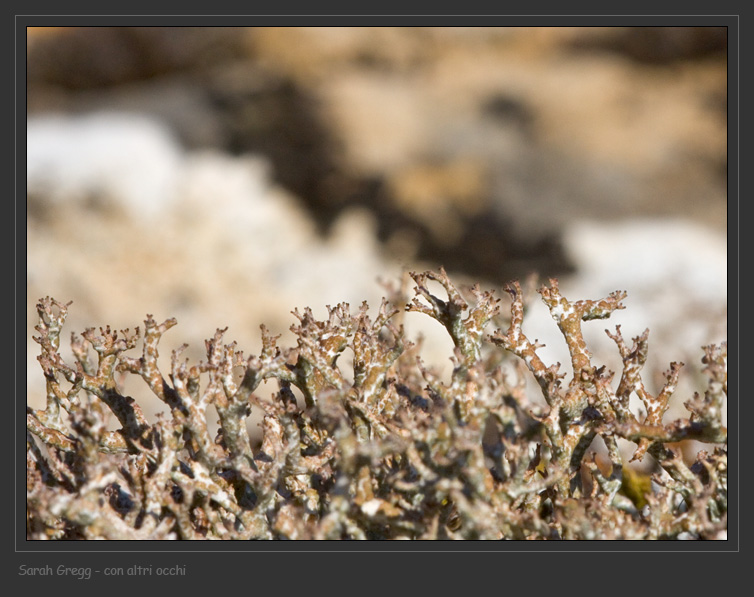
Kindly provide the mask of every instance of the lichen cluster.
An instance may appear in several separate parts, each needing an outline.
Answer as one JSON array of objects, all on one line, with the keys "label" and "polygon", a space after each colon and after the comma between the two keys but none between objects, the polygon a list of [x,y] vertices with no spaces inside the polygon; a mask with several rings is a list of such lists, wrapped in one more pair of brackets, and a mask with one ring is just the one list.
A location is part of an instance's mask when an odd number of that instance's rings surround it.
[{"label": "lichen cluster", "polygon": [[[662,419],[678,381],[682,363],[671,363],[663,389],[655,396],[649,393],[640,375],[647,358],[648,330],[628,345],[618,327],[610,333],[624,362],[619,378],[594,362],[580,331],[583,321],[606,318],[623,307],[624,291],[600,300],[569,301],[560,294],[556,279],[538,290],[569,347],[571,375],[568,385],[560,364],[546,365],[522,330],[525,303],[519,282],[509,284],[510,316],[501,313],[500,300],[474,286],[463,294],[442,271],[411,274],[416,284],[412,300],[394,288],[372,318],[365,303],[353,314],[346,303],[328,309],[329,317],[320,322],[309,309],[294,312],[296,345],[284,349],[262,325],[262,354],[246,357],[218,331],[206,344],[206,360],[192,365],[175,350],[167,377],[158,368],[158,342],[176,320],[159,323],[147,315],[144,332],[87,329],[80,338],[72,334],[73,367],[60,357],[60,336],[69,306],[46,297],[38,304],[40,361],[47,383],[47,408],[27,411],[27,538],[32,539],[624,539],[723,538],[727,531],[727,431],[720,420],[727,393],[727,344],[703,348],[708,388],[685,403],[691,417],[664,424]],[[404,311],[420,312],[440,322],[454,342],[453,369],[448,381],[421,362],[421,342],[411,342],[397,323]],[[170,411],[150,422],[134,399],[123,394],[122,377],[136,374]],[[634,461],[652,456],[657,472],[645,479],[622,460],[619,439],[635,442]],[[712,444],[692,462],[684,461],[679,443],[688,439]],[[253,409],[263,414],[260,442],[251,439],[246,424]],[[532,375],[545,401],[531,401],[525,387]],[[263,398],[260,386],[268,379],[276,386],[273,395]],[[600,437],[607,455],[601,460],[591,448]],[[218,415],[218,433],[211,432],[208,418],[213,409]],[[633,395],[644,405],[642,413],[628,404]],[[141,357],[126,356],[142,340]],[[445,299],[432,294],[431,286],[443,287]]]}]

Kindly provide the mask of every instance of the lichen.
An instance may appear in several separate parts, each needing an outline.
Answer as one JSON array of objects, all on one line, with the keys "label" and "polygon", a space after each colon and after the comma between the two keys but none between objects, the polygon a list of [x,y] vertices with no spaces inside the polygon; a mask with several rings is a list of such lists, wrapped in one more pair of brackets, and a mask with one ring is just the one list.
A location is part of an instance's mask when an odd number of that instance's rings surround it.
[{"label": "lichen", "polygon": [[[413,274],[415,295],[410,302],[394,291],[371,318],[366,302],[353,314],[348,303],[328,308],[328,319],[319,322],[310,309],[294,312],[296,345],[282,348],[263,325],[261,354],[245,357],[220,329],[205,343],[206,359],[192,365],[174,350],[167,375],[159,367],[159,341],[177,321],[157,322],[147,315],[143,336],[139,329],[117,332],[107,327],[72,335],[73,366],[60,355],[60,336],[70,305],[48,298],[39,301],[38,356],[48,386],[45,409],[27,408],[27,538],[32,539],[617,539],[721,538],[727,532],[727,431],[721,420],[727,393],[727,345],[704,347],[703,371],[709,379],[706,391],[685,402],[690,418],[662,423],[683,366],[672,362],[657,396],[649,393],[640,375],[647,359],[648,329],[628,346],[618,326],[609,333],[624,365],[619,376],[595,362],[582,334],[582,324],[622,309],[626,293],[619,290],[600,300],[571,301],[561,295],[556,279],[538,290],[569,347],[571,378],[566,387],[560,363],[546,365],[523,331],[524,297],[518,281],[506,286],[511,299],[509,316],[501,314],[501,300],[475,286],[462,293],[443,271]],[[408,339],[396,316],[407,311],[425,314],[442,325],[453,341],[453,368],[448,381],[421,361],[419,344]],[[134,399],[124,394],[123,377],[136,375],[169,411],[151,422]],[[618,447],[621,439],[636,444],[631,460],[654,459],[657,468],[651,476],[635,472]],[[691,463],[685,461],[679,446],[688,440],[711,444]],[[261,439],[255,442],[248,430],[251,412],[261,413]],[[526,377],[533,376],[544,401],[533,401],[526,391]],[[646,409],[643,415],[633,411],[628,399],[635,394]],[[599,461],[592,445],[600,437],[608,455]],[[439,283],[447,297],[432,295],[428,282]],[[269,397],[260,392],[265,380],[278,386]],[[213,409],[219,418],[216,433],[207,418]],[[141,343],[141,356],[126,356]]]}]

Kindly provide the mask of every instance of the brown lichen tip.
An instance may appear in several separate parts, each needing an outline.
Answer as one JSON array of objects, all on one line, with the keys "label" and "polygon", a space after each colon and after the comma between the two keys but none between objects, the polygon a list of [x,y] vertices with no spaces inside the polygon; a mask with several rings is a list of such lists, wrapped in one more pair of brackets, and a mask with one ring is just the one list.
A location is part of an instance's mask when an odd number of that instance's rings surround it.
[{"label": "brown lichen tip", "polygon": [[[440,322],[447,330],[456,346],[462,353],[465,366],[469,367],[480,358],[481,343],[485,325],[499,312],[499,299],[495,299],[490,291],[482,293],[477,284],[470,289],[476,303],[471,307],[450,280],[442,266],[439,273],[429,271],[421,273],[409,272],[416,283],[415,291],[418,295],[406,307],[406,311],[414,311],[426,314]],[[440,283],[447,293],[448,301],[443,300],[432,294],[427,287],[428,279]],[[430,305],[420,302],[419,297],[425,299]],[[466,317],[462,316],[468,311]]]},{"label": "brown lichen tip", "polygon": [[610,316],[614,310],[625,308],[620,301],[626,297],[625,291],[615,291],[606,298],[598,301],[588,300],[581,300],[571,303],[560,294],[557,279],[549,279],[550,287],[542,286],[538,291],[566,340],[571,357],[574,376],[575,381],[589,374],[591,356],[582,335],[581,322],[596,319],[604,319]]},{"label": "brown lichen tip", "polygon": [[[47,397],[45,409],[27,408],[27,538],[32,539],[619,539],[720,538],[727,527],[727,432],[721,420],[727,393],[727,344],[705,346],[702,364],[709,382],[685,402],[691,418],[663,423],[671,396],[676,392],[682,364],[671,363],[663,388],[653,397],[641,380],[648,356],[648,329],[627,346],[619,327],[611,334],[624,365],[613,389],[614,373],[594,362],[581,333],[581,321],[606,317],[622,307],[623,291],[603,299],[570,301],[561,295],[555,279],[539,291],[568,346],[574,375],[568,387],[561,387],[560,363],[546,364],[523,332],[524,296],[517,280],[505,286],[512,299],[508,329],[496,329],[499,299],[475,285],[462,294],[443,269],[438,272],[411,273],[416,285],[412,300],[395,291],[371,315],[365,302],[354,313],[346,302],[330,308],[321,322],[309,308],[293,311],[295,342],[286,348],[261,325],[262,351],[247,358],[222,328],[203,344],[207,358],[193,364],[182,356],[185,345],[173,352],[167,374],[159,368],[158,343],[177,322],[146,317],[144,333],[91,328],[72,338],[73,366],[61,357],[59,338],[70,307],[49,297],[39,301],[37,335]],[[440,322],[453,341],[453,371],[448,382],[421,364],[419,343],[411,343],[396,320],[405,311],[419,312]],[[619,450],[619,439],[637,443],[634,460],[651,453],[660,470],[635,493],[632,472]],[[170,409],[167,415],[150,421],[135,399],[123,393],[123,377],[131,375]],[[676,443],[691,440],[713,445],[686,462]],[[526,391],[526,378],[533,375],[547,404],[534,405]],[[262,414],[260,438],[249,432],[251,411]],[[630,397],[637,396],[647,413],[642,417],[630,409]],[[269,397],[259,393],[265,379],[278,383]],[[433,296],[428,283],[439,282],[448,298]],[[592,443],[603,441],[607,456],[597,456]],[[219,418],[216,433],[210,431],[210,412]]]}]

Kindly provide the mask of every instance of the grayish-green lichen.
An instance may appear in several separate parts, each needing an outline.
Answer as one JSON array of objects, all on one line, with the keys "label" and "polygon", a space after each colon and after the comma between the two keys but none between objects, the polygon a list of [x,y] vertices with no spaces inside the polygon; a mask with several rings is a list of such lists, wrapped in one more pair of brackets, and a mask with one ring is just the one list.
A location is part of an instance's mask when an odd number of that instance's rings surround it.
[{"label": "grayish-green lichen", "polygon": [[[707,390],[685,402],[691,418],[662,423],[683,364],[671,362],[664,387],[654,397],[640,377],[647,358],[648,330],[627,346],[619,327],[610,333],[624,364],[619,377],[594,363],[581,332],[582,322],[606,318],[623,307],[624,291],[602,299],[571,302],[560,294],[556,280],[538,290],[568,345],[573,376],[565,388],[560,364],[546,365],[522,330],[525,303],[519,282],[509,284],[510,316],[504,321],[498,299],[474,286],[464,296],[443,271],[413,274],[416,295],[410,302],[397,291],[383,302],[373,320],[365,303],[353,315],[347,303],[328,309],[328,320],[318,321],[309,309],[296,313],[296,346],[283,349],[262,325],[262,354],[246,358],[219,330],[206,344],[206,360],[192,365],[175,350],[167,377],[158,366],[159,339],[176,323],[172,318],[160,324],[147,315],[140,357],[125,356],[142,338],[140,331],[88,330],[72,339],[73,367],[60,357],[60,336],[69,306],[48,298],[38,303],[40,360],[47,384],[46,409],[27,409],[27,535],[29,539],[611,539],[721,538],[727,532],[727,431],[720,418],[727,395],[727,344],[704,347],[703,370],[709,379]],[[445,327],[454,344],[453,369],[448,382],[422,364],[419,349],[393,321],[405,310],[427,314]],[[170,413],[151,423],[135,400],[123,393],[122,376],[137,375]],[[619,439],[636,443],[633,459],[654,458],[657,470],[650,478],[632,470],[620,455]],[[712,444],[691,462],[684,460],[678,444],[689,439]],[[252,442],[246,424],[254,409],[263,413],[261,442]],[[545,404],[530,402],[524,380],[531,374],[537,383]],[[264,380],[276,380],[277,390],[268,399],[257,393]],[[640,417],[628,406],[631,395],[638,396],[647,413]],[[438,298],[428,289],[428,281],[439,283],[448,297]],[[210,406],[219,417],[217,434],[209,431]],[[599,437],[606,448],[603,458],[590,448]],[[518,357],[517,376],[503,364]],[[107,430],[113,414],[120,428]]]}]

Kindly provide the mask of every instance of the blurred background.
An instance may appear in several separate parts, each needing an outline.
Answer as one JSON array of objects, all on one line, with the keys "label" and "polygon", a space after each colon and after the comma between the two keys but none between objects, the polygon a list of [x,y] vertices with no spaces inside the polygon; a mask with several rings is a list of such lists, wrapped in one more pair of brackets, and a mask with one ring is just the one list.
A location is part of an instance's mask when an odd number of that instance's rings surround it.
[{"label": "blurred background", "polygon": [[[616,348],[603,331],[619,322],[627,340],[650,327],[651,391],[656,391],[671,360],[686,361],[678,405],[698,383],[703,344],[727,339],[727,29],[718,27],[236,28],[89,27],[27,29],[27,256],[28,402],[36,408],[44,404],[44,382],[33,340],[37,299],[48,295],[72,302],[67,332],[107,324],[118,329],[142,325],[146,314],[179,320],[161,342],[163,373],[169,372],[169,350],[189,342],[188,356],[202,358],[204,341],[219,327],[249,355],[260,350],[259,324],[285,335],[295,319],[289,311],[309,306],[322,318],[326,305],[348,300],[354,310],[365,299],[375,310],[385,292],[378,279],[400,283],[406,271],[445,266],[454,281],[499,289],[512,278],[557,276],[568,299],[599,298],[616,289],[628,290],[625,312],[585,326],[586,338],[600,360],[620,372]],[[524,331],[546,343],[545,360],[568,362],[564,342],[535,293]],[[428,336],[426,360],[449,366],[450,346],[436,324],[420,314],[406,314],[406,326]]]}]

